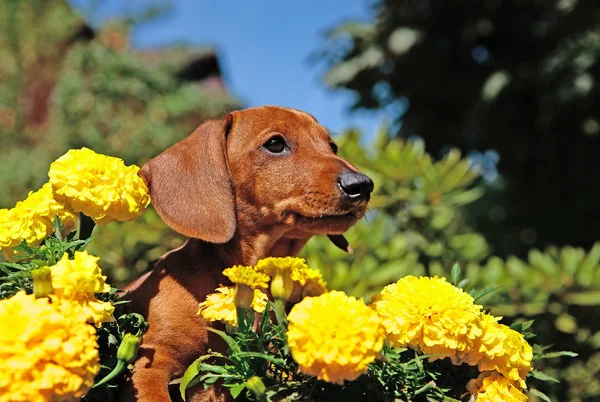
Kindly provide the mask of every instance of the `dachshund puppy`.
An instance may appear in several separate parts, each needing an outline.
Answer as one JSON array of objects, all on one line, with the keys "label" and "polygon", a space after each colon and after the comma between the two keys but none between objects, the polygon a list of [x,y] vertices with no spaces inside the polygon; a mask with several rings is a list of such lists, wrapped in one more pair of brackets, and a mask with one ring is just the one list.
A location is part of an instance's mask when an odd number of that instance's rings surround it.
[{"label": "dachshund puppy", "polygon": [[[205,330],[209,323],[196,314],[200,302],[220,284],[228,283],[221,270],[234,265],[253,265],[260,259],[271,256],[291,256],[297,254],[312,235],[326,234],[339,246],[347,246],[341,234],[363,217],[374,183],[350,163],[336,155],[337,148],[326,129],[311,115],[294,109],[268,106],[232,112],[219,121],[209,121],[201,125],[189,136],[145,164],[139,173],[148,184],[154,207],[165,222],[172,228],[190,238],[183,246],[164,255],[155,265],[151,272],[130,286],[130,309],[147,317],[150,329],[144,336],[131,378],[122,386],[119,397],[121,401],[165,402],[170,400],[168,385],[170,381],[182,375],[188,365],[208,350],[226,349],[215,335]],[[188,394],[188,401],[223,401],[229,399],[227,390],[216,386],[206,390],[193,388]]]}]

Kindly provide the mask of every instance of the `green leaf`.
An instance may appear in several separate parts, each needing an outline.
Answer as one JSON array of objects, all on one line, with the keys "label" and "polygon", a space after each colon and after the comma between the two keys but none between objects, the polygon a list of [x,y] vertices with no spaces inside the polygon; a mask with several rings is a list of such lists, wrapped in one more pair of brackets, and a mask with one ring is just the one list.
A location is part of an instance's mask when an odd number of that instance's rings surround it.
[{"label": "green leaf", "polygon": [[274,364],[281,366],[285,366],[286,363],[284,359],[278,358],[268,355],[256,352],[240,352],[242,353],[237,353],[236,352],[235,357],[251,357],[260,358],[271,362]]},{"label": "green leaf", "polygon": [[61,233],[64,228],[64,227],[58,215],[55,215],[53,222],[53,225],[55,230],[54,234],[58,240],[63,240],[62,235]]},{"label": "green leaf", "polygon": [[211,332],[215,333],[218,335],[226,342],[233,353],[239,353],[242,351],[241,350],[238,344],[232,337],[228,335],[225,332],[208,327],[206,329]]},{"label": "green leaf", "polygon": [[201,372],[200,366],[203,361],[209,359],[212,355],[205,355],[195,360],[186,370],[182,378],[179,388],[181,397],[184,401],[186,400],[185,393],[189,383]]},{"label": "green leaf", "polygon": [[229,374],[227,369],[224,367],[219,365],[215,365],[204,363],[199,363],[199,370],[202,371],[206,371],[219,374]]},{"label": "green leaf", "polygon": [[541,399],[547,402],[552,402],[550,398],[547,395],[536,389],[531,389],[527,392],[530,394],[536,396]]},{"label": "green leaf", "polygon": [[428,391],[436,387],[436,383],[433,381],[431,381],[426,384],[418,389],[414,392],[415,395],[419,395],[420,394]]},{"label": "green leaf", "polygon": [[454,286],[458,286],[458,284],[460,281],[461,273],[461,269],[459,264],[457,263],[455,263],[452,268],[451,271],[451,277],[452,283]]},{"label": "green leaf", "polygon": [[242,383],[240,383],[232,385],[225,385],[228,387],[232,397],[235,399],[236,399],[245,388],[246,387],[246,383],[244,382]]},{"label": "green leaf", "polygon": [[532,377],[542,381],[553,382],[559,383],[560,381],[551,376],[544,373],[535,369],[534,369],[529,372]]},{"label": "green leaf", "polygon": [[487,288],[482,290],[482,291],[477,293],[474,295],[473,296],[475,302],[487,295],[501,288],[501,286],[497,286],[495,287]]},{"label": "green leaf", "polygon": [[577,357],[578,355],[579,354],[573,352],[567,351],[555,351],[557,352],[553,352],[547,353],[537,357],[536,360],[543,359],[547,359],[560,357],[564,356],[569,357]]}]

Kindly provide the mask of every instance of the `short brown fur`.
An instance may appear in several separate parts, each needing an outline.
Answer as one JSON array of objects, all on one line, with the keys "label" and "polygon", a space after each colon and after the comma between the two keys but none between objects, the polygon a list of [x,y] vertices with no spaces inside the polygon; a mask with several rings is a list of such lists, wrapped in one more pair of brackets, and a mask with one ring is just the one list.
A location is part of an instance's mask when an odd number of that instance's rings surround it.
[{"label": "short brown fur", "polygon": [[[237,264],[252,265],[263,257],[296,255],[312,235],[319,234],[341,234],[365,214],[367,199],[353,205],[341,200],[338,179],[343,172],[359,172],[354,166],[333,153],[329,133],[310,114],[287,108],[266,106],[233,112],[220,121],[206,122],[188,137],[148,162],[140,172],[149,185],[153,204],[166,223],[179,232],[191,237],[183,246],[164,255],[155,265],[153,271],[130,285],[131,310],[146,315],[150,326],[143,338],[138,359],[130,379],[121,387],[119,401],[170,401],[168,383],[181,375],[190,363],[209,349],[224,350],[222,343],[206,330],[208,323],[196,314],[199,302],[228,280],[221,274],[223,269]],[[188,401],[228,401],[227,391],[214,387],[208,390],[192,389],[188,394]],[[263,144],[274,135],[282,135],[289,146],[289,153],[275,155],[266,151]]]}]

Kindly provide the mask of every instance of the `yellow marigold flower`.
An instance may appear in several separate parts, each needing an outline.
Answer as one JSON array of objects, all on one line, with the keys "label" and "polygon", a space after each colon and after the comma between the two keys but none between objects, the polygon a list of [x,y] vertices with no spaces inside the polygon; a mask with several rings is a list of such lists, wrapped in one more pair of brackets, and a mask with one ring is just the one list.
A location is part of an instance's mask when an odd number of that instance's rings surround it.
[{"label": "yellow marigold flower", "polygon": [[[234,286],[227,287],[223,286],[216,289],[216,292],[208,295],[205,302],[199,303],[199,309],[197,314],[209,321],[221,321],[233,326],[237,326],[237,316],[236,307],[234,301]],[[266,294],[255,288],[254,297],[251,306],[253,310],[259,313],[264,313],[268,299]]]},{"label": "yellow marigold flower", "polygon": [[100,368],[95,329],[75,310],[69,314],[63,314],[56,303],[51,303],[48,298],[37,298],[22,291],[12,297],[0,301],[0,374],[0,402],[40,402],[64,400],[77,400],[87,392]]},{"label": "yellow marigold flower", "polygon": [[14,208],[10,209],[0,209],[0,249],[2,249],[6,257],[10,258],[13,254],[11,248],[16,246],[24,240],[30,245],[33,246],[40,244],[44,239],[54,233],[53,221],[56,216],[60,218],[65,228],[65,231],[69,231],[75,226],[76,220],[76,216],[62,205],[54,199],[51,184],[47,183],[35,192],[29,192],[28,196],[25,200],[17,202]]},{"label": "yellow marigold flower", "polygon": [[308,268],[303,258],[291,257],[270,257],[258,261],[255,268],[258,272],[262,272],[266,274],[270,277],[273,277],[281,272],[288,272],[292,280],[300,283],[300,285],[304,286],[309,278],[315,278],[319,272]]},{"label": "yellow marigold flower", "polygon": [[223,272],[223,275],[229,278],[233,283],[245,285],[249,286],[253,288],[267,288],[270,277],[263,273],[259,272],[250,266],[242,266],[238,265],[233,267],[225,269]]},{"label": "yellow marigold flower", "polygon": [[70,260],[66,252],[59,262],[50,268],[52,275],[52,284],[56,297],[62,302],[75,303],[81,307],[86,318],[89,322],[99,326],[102,322],[111,321],[114,308],[111,303],[99,301],[96,297],[94,293],[101,293],[110,291],[110,287],[105,281],[106,279],[97,263],[99,258],[88,254],[85,250],[82,252],[75,252],[74,259]]},{"label": "yellow marigold flower", "polygon": [[[302,271],[304,277],[303,292],[303,296],[317,296],[327,292],[327,285],[320,271],[311,268],[307,268]],[[302,284],[302,281],[298,282]]]},{"label": "yellow marigold flower", "polygon": [[531,363],[533,356],[531,347],[520,333],[503,324],[498,323],[499,318],[486,314],[482,316],[480,324],[483,333],[476,341],[471,349],[461,354],[460,361],[473,365],[477,364],[479,371],[497,371],[510,380],[518,382],[522,388],[525,388],[525,378],[532,367]]},{"label": "yellow marigold flower", "polygon": [[[299,301],[302,297],[309,296],[317,296],[327,292],[327,286],[320,272],[317,270],[309,268],[303,258],[291,257],[270,257],[261,260],[256,264],[255,269],[260,272],[264,272],[272,278],[278,278],[280,286],[282,284],[286,291],[285,299],[289,297],[295,301]],[[273,289],[275,282],[271,286],[271,290],[273,294],[278,293],[278,289]]]},{"label": "yellow marigold flower", "polygon": [[304,271],[305,280],[305,284],[301,286],[299,282],[294,282],[293,291],[288,301],[297,302],[301,300],[305,297],[310,297],[322,295],[322,294],[327,292],[327,285],[319,271],[314,269],[309,268]]},{"label": "yellow marigold flower", "polygon": [[99,225],[104,225],[114,221],[126,221],[135,218],[144,212],[150,201],[147,187],[142,178],[138,176],[139,166],[126,166],[122,159],[99,154],[87,148],[77,150],[72,149],[52,163],[48,174],[57,200],[67,203],[73,211],[82,213],[90,217]]},{"label": "yellow marigold flower", "polygon": [[307,297],[293,307],[288,316],[289,325],[287,335],[290,350],[301,371],[329,382],[341,384],[346,380],[354,380],[367,370],[367,366],[378,357],[385,341],[385,330],[378,315],[362,301],[338,291],[333,291],[317,297]]},{"label": "yellow marigold flower", "polygon": [[447,282],[445,278],[408,276],[401,279],[396,283],[386,286],[380,294],[375,296],[372,306],[379,314],[388,333],[388,338],[393,345],[401,347],[408,346],[427,354],[433,354],[432,360],[449,356],[455,364],[457,360],[457,352],[467,350],[476,338],[480,336],[482,331],[477,324],[481,315],[481,306],[474,304],[474,299],[468,294]]},{"label": "yellow marigold flower", "polygon": [[525,402],[529,398],[520,390],[515,382],[507,379],[497,372],[482,372],[477,379],[470,380],[467,384],[467,390],[476,397],[476,402]]}]

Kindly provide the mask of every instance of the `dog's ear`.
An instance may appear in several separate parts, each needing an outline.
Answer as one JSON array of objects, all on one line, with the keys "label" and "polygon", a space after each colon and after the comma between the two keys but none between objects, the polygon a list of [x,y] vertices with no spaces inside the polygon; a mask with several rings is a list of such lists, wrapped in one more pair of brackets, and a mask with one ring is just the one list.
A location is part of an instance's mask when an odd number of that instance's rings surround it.
[{"label": "dog's ear", "polygon": [[214,243],[224,243],[232,239],[236,226],[236,216],[233,190],[226,157],[226,137],[232,123],[232,116],[228,114],[221,121],[208,121],[199,126],[191,135],[177,143],[145,164],[140,171],[140,175],[146,182],[150,190],[151,201],[159,215],[171,228],[184,235]]}]

